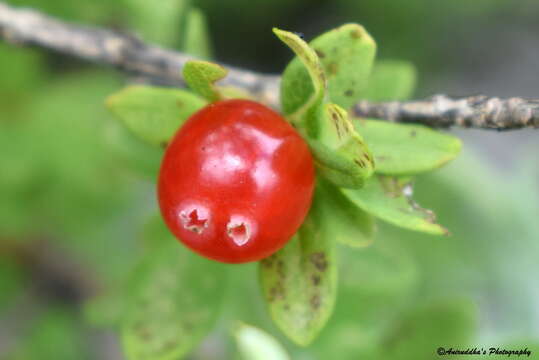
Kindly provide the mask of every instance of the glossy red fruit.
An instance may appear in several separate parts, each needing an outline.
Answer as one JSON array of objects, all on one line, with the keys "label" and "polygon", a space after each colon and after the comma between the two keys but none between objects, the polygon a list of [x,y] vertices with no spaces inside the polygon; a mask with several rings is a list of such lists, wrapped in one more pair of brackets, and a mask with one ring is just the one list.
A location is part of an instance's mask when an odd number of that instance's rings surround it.
[{"label": "glossy red fruit", "polygon": [[183,125],[167,148],[161,167],[158,188],[159,203],[164,220],[174,235],[190,248],[202,255],[215,260],[230,263],[240,263],[258,260],[268,256],[282,247],[298,229],[305,217],[310,206],[314,187],[314,166],[308,146],[292,126],[285,121],[278,113],[256,102],[245,100],[228,100],[211,104],[196,113]]}]

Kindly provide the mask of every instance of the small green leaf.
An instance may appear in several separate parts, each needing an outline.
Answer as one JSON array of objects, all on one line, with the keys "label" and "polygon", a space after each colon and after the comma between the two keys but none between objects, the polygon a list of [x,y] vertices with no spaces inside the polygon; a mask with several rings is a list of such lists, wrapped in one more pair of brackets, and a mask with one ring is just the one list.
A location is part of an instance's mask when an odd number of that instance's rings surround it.
[{"label": "small green leaf", "polygon": [[156,248],[148,253],[135,275],[132,289],[126,299],[127,315],[122,322],[122,340],[128,358],[132,360],[170,360],[180,358],[192,350],[208,332],[215,321],[223,295],[226,270],[223,265],[203,258],[178,245],[174,239],[170,238],[170,242]]},{"label": "small green leaf", "polygon": [[334,251],[333,237],[320,226],[322,214],[319,203],[316,199],[306,220],[294,238],[281,250],[260,262],[260,278],[262,289],[272,317],[277,326],[292,340],[301,346],[305,346],[312,342],[325,325],[333,310],[336,297],[337,269]]},{"label": "small green leaf", "polygon": [[351,188],[361,188],[364,184],[364,177],[362,176],[362,172],[358,165],[342,156],[338,154],[333,150],[316,140],[311,140],[307,138],[306,140],[308,143],[312,153],[318,174],[319,174],[334,184],[340,187]]},{"label": "small green leaf", "polygon": [[385,176],[375,176],[370,178],[362,189],[357,190],[341,189],[342,193],[351,201],[364,210],[381,219],[394,225],[416,231],[424,232],[436,235],[445,235],[449,232],[437,223],[433,212],[422,208],[411,199],[413,189],[409,179],[389,177]]},{"label": "small green leaf", "polygon": [[384,121],[364,119],[354,119],[354,125],[358,132],[362,134],[373,153],[376,164],[376,172],[391,175],[410,175],[433,170],[442,166],[457,156],[461,149],[461,141],[456,137],[436,131],[421,125],[397,124]]},{"label": "small green leaf", "polygon": [[318,181],[316,196],[321,198],[322,224],[336,241],[352,247],[364,247],[368,245],[372,242],[376,228],[374,217],[357,206],[349,200],[333,185],[320,179]]},{"label": "small green leaf", "polygon": [[282,345],[272,336],[258,328],[246,324],[240,323],[234,333],[236,340],[242,359],[247,360],[290,360],[290,357]]},{"label": "small green leaf", "polygon": [[[305,115],[310,111],[316,111],[316,109],[321,103],[325,95],[326,85],[326,78],[323,67],[317,54],[306,42],[297,35],[293,33],[274,28],[273,31],[278,37],[282,41],[292,49],[297,57],[293,62],[296,70],[285,71],[281,85],[281,102],[283,106],[284,113],[293,121],[297,122],[302,121]],[[292,102],[296,105],[293,107],[289,106]],[[289,91],[292,87],[295,91]]]},{"label": "small green leaf", "polygon": [[182,49],[185,53],[202,58],[208,59],[212,59],[212,48],[208,31],[207,22],[205,17],[201,10],[197,8],[191,8],[187,13]]},{"label": "small green leaf", "polygon": [[188,61],[183,68],[183,77],[187,84],[193,91],[209,101],[213,102],[223,98],[214,83],[222,79],[227,76],[228,71],[223,67],[221,65],[205,61],[200,61]]},{"label": "small green leaf", "polygon": [[[346,109],[350,108],[362,95],[362,91],[366,88],[376,51],[376,44],[363,27],[357,24],[346,24],[321,35],[309,43],[310,47],[314,52],[322,65],[327,81],[327,88],[330,101]],[[308,102],[316,90],[309,78],[309,72],[314,71],[303,66],[300,59],[296,58],[288,65],[283,74],[281,86],[281,101],[283,110],[286,115],[294,113]],[[319,72],[319,64],[312,68]]]},{"label": "small green leaf", "polygon": [[165,146],[187,118],[206,104],[204,100],[186,90],[141,86],[128,87],[110,96],[106,103],[111,112],[129,129],[140,138],[153,145],[160,146]]},{"label": "small green leaf", "polygon": [[[288,67],[283,78],[281,95],[285,93],[291,87],[296,87],[299,91],[292,91],[282,98],[285,113],[292,122],[300,123],[298,129],[304,133],[313,153],[320,174],[338,186],[344,187],[357,188],[361,187],[366,179],[374,172],[374,164],[372,156],[362,138],[355,130],[349,119],[346,111],[336,104],[323,104],[326,85],[326,77],[318,56],[316,52],[298,36],[290,32],[274,29],[275,34],[295,52],[297,57]],[[302,90],[305,84],[310,84],[310,89],[307,93],[310,97],[301,100],[300,105],[291,112],[286,112],[288,97],[302,96]],[[298,72],[293,68],[304,69]]]},{"label": "small green leaf", "polygon": [[320,117],[320,126],[319,140],[307,139],[312,151],[315,163],[320,174],[334,184],[340,187],[354,188],[358,188],[362,187],[366,179],[372,175],[374,171],[374,164],[373,157],[360,135],[356,132],[348,118],[346,111],[334,104],[326,104]]},{"label": "small green leaf", "polygon": [[406,61],[396,60],[380,60],[376,62],[369,80],[367,89],[362,94],[361,99],[375,101],[407,100],[412,94],[416,85],[417,75],[415,67],[410,63]]}]

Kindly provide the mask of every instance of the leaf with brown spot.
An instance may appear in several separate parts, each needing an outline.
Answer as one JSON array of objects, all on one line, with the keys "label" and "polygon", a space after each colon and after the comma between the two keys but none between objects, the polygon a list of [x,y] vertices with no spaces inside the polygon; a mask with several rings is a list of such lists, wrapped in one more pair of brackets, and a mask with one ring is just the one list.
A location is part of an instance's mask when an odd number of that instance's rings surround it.
[{"label": "leaf with brown spot", "polygon": [[[367,86],[376,51],[376,44],[364,28],[360,25],[351,23],[340,26],[317,37],[308,44],[318,52],[326,56],[318,56],[327,76],[327,91],[330,101],[348,110],[356,102],[360,99]],[[308,70],[299,59],[295,58],[289,64],[283,74],[281,86],[281,103],[285,115],[293,113],[307,102],[314,91],[313,85],[309,80]]]},{"label": "leaf with brown spot", "polygon": [[286,91],[290,85],[295,88],[295,92],[290,93],[287,101],[293,101],[300,100],[293,109],[286,106],[282,99],[284,112],[292,122],[297,123],[305,121],[307,117],[321,105],[326,93],[326,88],[327,84],[325,72],[317,52],[312,48],[301,38],[297,35],[293,33],[274,28],[273,31],[277,37],[293,50],[296,55],[297,67],[305,71],[301,74],[288,76],[284,75],[281,83],[282,87],[281,92]]},{"label": "leaf with brown spot", "polygon": [[[320,201],[315,200],[307,219],[293,239],[282,249],[270,257],[273,263],[282,263],[280,272],[275,266],[269,267],[261,263],[259,269],[261,287],[270,313],[274,321],[284,334],[297,344],[305,346],[312,342],[324,326],[332,313],[336,297],[337,271],[333,239],[321,224],[322,218]],[[275,296],[273,289],[280,289],[279,296]]]},{"label": "leaf with brown spot", "polygon": [[154,247],[149,251],[133,275],[132,287],[125,299],[126,315],[121,323],[122,339],[127,357],[131,360],[143,360],[150,359],[163,360],[180,358],[192,350],[210,329],[216,319],[224,290],[226,271],[222,264],[204,259],[181,246],[169,235],[166,242],[155,242]]},{"label": "leaf with brown spot", "polygon": [[372,156],[368,147],[361,136],[354,128],[353,124],[348,118],[347,112],[336,104],[326,104],[318,119],[319,123],[318,132],[313,134],[317,140],[308,139],[319,174],[337,186],[349,188],[359,188],[364,185],[365,180],[373,174],[375,165]]},{"label": "leaf with brown spot", "polygon": [[376,167],[376,172],[389,175],[412,175],[437,169],[457,157],[460,152],[462,145],[460,140],[454,136],[431,129],[421,125],[399,124],[370,119],[353,119],[356,130],[360,132],[377,160]]},{"label": "leaf with brown spot", "polygon": [[412,230],[438,235],[447,235],[448,231],[443,227],[437,223],[433,212],[429,210],[421,208],[412,198],[412,187],[409,178],[399,178],[379,175],[371,177],[362,189],[340,189],[341,193],[351,202],[365,211],[381,219],[394,225]]}]

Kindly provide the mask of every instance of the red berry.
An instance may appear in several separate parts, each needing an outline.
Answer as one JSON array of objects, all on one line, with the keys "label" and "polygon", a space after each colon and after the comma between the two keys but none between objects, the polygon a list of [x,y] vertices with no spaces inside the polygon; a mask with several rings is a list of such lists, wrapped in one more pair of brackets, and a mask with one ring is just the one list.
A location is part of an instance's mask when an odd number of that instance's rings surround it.
[{"label": "red berry", "polygon": [[202,255],[222,262],[235,263],[254,261],[268,256],[285,245],[302,223],[310,207],[314,185],[314,166],[308,146],[292,126],[274,111],[256,102],[245,100],[228,100],[210,104],[192,116],[177,133],[167,149],[161,166],[158,188],[159,203],[164,220],[173,234],[187,246]]}]

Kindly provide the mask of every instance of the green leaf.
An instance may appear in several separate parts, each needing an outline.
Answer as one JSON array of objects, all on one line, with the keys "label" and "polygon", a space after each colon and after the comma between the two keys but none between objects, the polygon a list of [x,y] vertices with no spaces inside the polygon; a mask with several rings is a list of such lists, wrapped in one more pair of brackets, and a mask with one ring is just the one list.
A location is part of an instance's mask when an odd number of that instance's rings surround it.
[{"label": "green leaf", "polygon": [[362,175],[362,172],[358,165],[342,156],[341,156],[320,142],[315,140],[306,139],[311,150],[317,170],[317,173],[334,184],[340,187],[351,188],[361,188],[364,184],[364,179]]},{"label": "green leaf", "polygon": [[358,132],[362,134],[373,153],[376,165],[376,172],[391,175],[410,175],[437,169],[456,157],[460,152],[462,145],[460,140],[453,136],[419,125],[397,124],[384,121],[364,119],[354,119],[354,125]]},{"label": "green leaf", "polygon": [[398,60],[378,60],[375,64],[366,89],[362,94],[361,99],[373,101],[407,100],[412,94],[416,84],[417,76],[417,72],[414,66],[410,62]]},{"label": "green leaf", "polygon": [[376,229],[374,217],[357,206],[349,200],[333,185],[320,179],[319,178],[315,197],[316,196],[321,199],[320,204],[322,215],[322,224],[336,241],[352,247],[364,247],[372,243]]},{"label": "green leaf", "polygon": [[228,71],[223,67],[221,65],[205,61],[200,61],[188,61],[183,68],[183,77],[187,84],[193,91],[209,101],[213,102],[223,98],[214,83],[222,79],[227,76]]},{"label": "green leaf", "polygon": [[242,359],[247,360],[290,360],[290,357],[280,343],[272,336],[258,328],[246,324],[240,323],[234,333],[235,337]]},{"label": "green leaf", "polygon": [[212,58],[212,48],[208,31],[207,22],[205,17],[201,10],[196,8],[192,8],[187,12],[185,28],[185,36],[184,34],[182,49],[185,53],[202,58],[208,59]]},{"label": "green leaf", "polygon": [[192,350],[208,332],[216,319],[224,291],[224,285],[226,270],[222,264],[202,258],[182,247],[171,237],[170,242],[148,252],[133,279],[133,287],[127,299],[127,315],[122,322],[122,340],[128,358],[132,360],[170,360],[180,358]]},{"label": "green leaf", "polygon": [[424,232],[436,235],[445,235],[449,232],[437,223],[433,212],[422,208],[411,199],[413,189],[409,179],[383,176],[376,176],[370,178],[362,189],[357,190],[341,189],[342,193],[351,201],[364,210],[381,219],[394,225],[416,231]]},{"label": "green leaf", "polygon": [[[321,63],[327,79],[327,88],[330,101],[346,109],[350,108],[362,95],[362,91],[366,88],[376,51],[376,44],[363,27],[357,24],[346,24],[321,35],[309,43]],[[316,90],[309,78],[309,70],[304,67],[300,59],[296,58],[287,66],[283,74],[281,86],[281,101],[283,110],[286,115],[294,113],[308,102]]]},{"label": "green leaf", "polygon": [[336,185],[342,187],[358,188],[362,186],[365,180],[373,174],[374,170],[374,163],[373,158],[367,146],[360,135],[355,130],[347,115],[346,111],[334,104],[326,104],[324,109],[319,137],[319,142],[308,140],[311,146],[315,160],[315,164],[318,166],[320,173]]},{"label": "green leaf", "polygon": [[128,87],[110,96],[106,103],[111,112],[129,129],[136,135],[150,144],[165,147],[175,133],[187,118],[206,104],[204,100],[189,92],[180,89],[162,88],[136,85]]},{"label": "green leaf", "polygon": [[285,114],[293,121],[300,122],[309,111],[316,111],[316,109],[322,102],[325,95],[326,85],[326,78],[323,67],[317,54],[306,42],[297,35],[293,33],[274,28],[273,31],[277,37],[292,49],[297,56],[287,68],[284,72],[281,84],[281,103]]},{"label": "green leaf", "polygon": [[308,217],[294,238],[281,250],[260,262],[260,279],[263,293],[273,320],[282,331],[292,340],[301,346],[305,346],[312,342],[325,325],[332,313],[336,298],[337,270],[334,248],[333,237],[320,226],[322,216],[319,201],[315,200]]},{"label": "green leaf", "polygon": [[[372,175],[374,168],[372,156],[362,138],[355,130],[349,119],[346,111],[336,104],[323,104],[326,85],[326,78],[319,58],[316,52],[298,36],[290,32],[274,29],[275,34],[296,53],[297,57],[289,66],[285,72],[282,83],[282,102],[286,112],[286,102],[289,96],[297,96],[302,97],[304,86],[310,83],[310,90],[306,92],[309,97],[302,100],[298,108],[288,113],[288,117],[292,122],[296,122],[299,130],[305,135],[313,153],[319,173],[338,186],[356,188],[362,187],[365,179]],[[297,72],[289,69],[295,67],[304,71]],[[293,86],[296,90],[284,95]],[[298,65],[293,65],[296,60]]]}]

